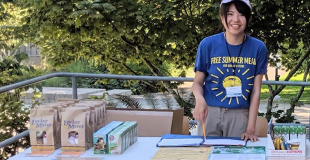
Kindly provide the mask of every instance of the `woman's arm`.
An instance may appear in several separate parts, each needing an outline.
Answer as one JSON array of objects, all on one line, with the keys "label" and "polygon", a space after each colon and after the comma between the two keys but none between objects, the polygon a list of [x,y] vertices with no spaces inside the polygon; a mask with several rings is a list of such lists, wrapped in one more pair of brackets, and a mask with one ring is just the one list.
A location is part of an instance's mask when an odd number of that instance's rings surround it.
[{"label": "woman's arm", "polygon": [[262,74],[259,74],[255,76],[253,89],[251,95],[251,100],[249,110],[249,116],[247,128],[246,133],[243,134],[241,138],[245,140],[246,140],[250,139],[253,143],[254,140],[254,142],[258,140],[257,136],[255,134],[256,121],[260,102],[260,97],[262,80],[263,76]]},{"label": "woman's arm", "polygon": [[203,92],[203,87],[205,78],[205,74],[203,72],[197,71],[195,73],[194,82],[193,80],[192,90],[195,97],[196,98],[203,98],[204,90]]},{"label": "woman's arm", "polygon": [[206,78],[205,73],[198,71],[195,72],[195,77],[193,82],[192,89],[195,99],[196,103],[195,108],[193,112],[193,116],[195,119],[196,120],[202,123],[204,123],[207,115],[207,105],[204,98],[204,94],[203,87],[205,79]]}]

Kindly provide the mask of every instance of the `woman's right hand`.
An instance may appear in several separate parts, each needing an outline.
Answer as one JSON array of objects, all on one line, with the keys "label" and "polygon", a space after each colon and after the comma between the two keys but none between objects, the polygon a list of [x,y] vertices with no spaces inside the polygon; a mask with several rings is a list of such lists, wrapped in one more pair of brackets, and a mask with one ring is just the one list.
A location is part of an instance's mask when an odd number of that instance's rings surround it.
[{"label": "woman's right hand", "polygon": [[196,99],[196,103],[195,108],[193,112],[193,116],[195,119],[196,120],[202,123],[205,123],[206,117],[207,119],[208,111],[208,107],[206,102],[204,98],[198,98],[200,99]]}]

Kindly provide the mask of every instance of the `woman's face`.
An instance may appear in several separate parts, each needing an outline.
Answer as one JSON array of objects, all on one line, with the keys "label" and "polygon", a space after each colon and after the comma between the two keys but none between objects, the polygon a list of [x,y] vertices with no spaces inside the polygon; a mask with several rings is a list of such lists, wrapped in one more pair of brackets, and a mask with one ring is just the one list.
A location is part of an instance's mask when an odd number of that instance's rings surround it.
[{"label": "woman's face", "polygon": [[226,24],[224,16],[221,16],[221,20],[224,27],[225,27],[226,33],[226,34],[230,36],[243,35],[247,24],[246,19],[246,17],[240,13],[238,11],[235,6],[235,4],[231,4],[228,10],[227,15],[227,24]]}]

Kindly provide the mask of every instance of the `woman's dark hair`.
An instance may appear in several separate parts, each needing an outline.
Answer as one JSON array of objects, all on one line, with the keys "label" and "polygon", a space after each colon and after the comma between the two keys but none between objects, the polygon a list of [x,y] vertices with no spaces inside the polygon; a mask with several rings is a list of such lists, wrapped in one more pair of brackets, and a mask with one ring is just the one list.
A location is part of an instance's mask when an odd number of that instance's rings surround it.
[{"label": "woman's dark hair", "polygon": [[246,17],[246,30],[248,27],[248,25],[251,18],[251,10],[244,2],[240,1],[231,1],[233,2],[226,3],[221,5],[220,9],[219,14],[225,18],[225,24],[228,28],[227,23],[227,13],[231,4],[235,4],[235,6],[238,12],[242,14]]}]

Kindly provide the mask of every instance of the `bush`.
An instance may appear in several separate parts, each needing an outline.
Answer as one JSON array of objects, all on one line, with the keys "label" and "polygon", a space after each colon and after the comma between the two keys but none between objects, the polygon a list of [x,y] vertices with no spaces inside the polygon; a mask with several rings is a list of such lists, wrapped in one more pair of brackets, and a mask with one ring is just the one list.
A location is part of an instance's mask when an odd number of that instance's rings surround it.
[{"label": "bush", "polygon": [[[21,93],[30,87],[25,88],[19,88],[0,94],[0,141],[4,141],[6,139],[13,137],[13,136],[22,132],[28,130],[27,125],[29,121],[29,109],[23,108],[24,104],[21,100],[20,102]],[[34,67],[25,66],[22,62],[27,59],[27,55],[23,53],[21,54],[17,54],[13,56],[9,56],[4,59],[0,62],[0,87],[12,84],[26,79],[35,75],[36,75]],[[19,149],[29,147],[29,137],[24,137],[26,138],[21,139],[17,142],[5,147],[0,149],[0,154],[2,159],[6,159],[18,153]]]}]

